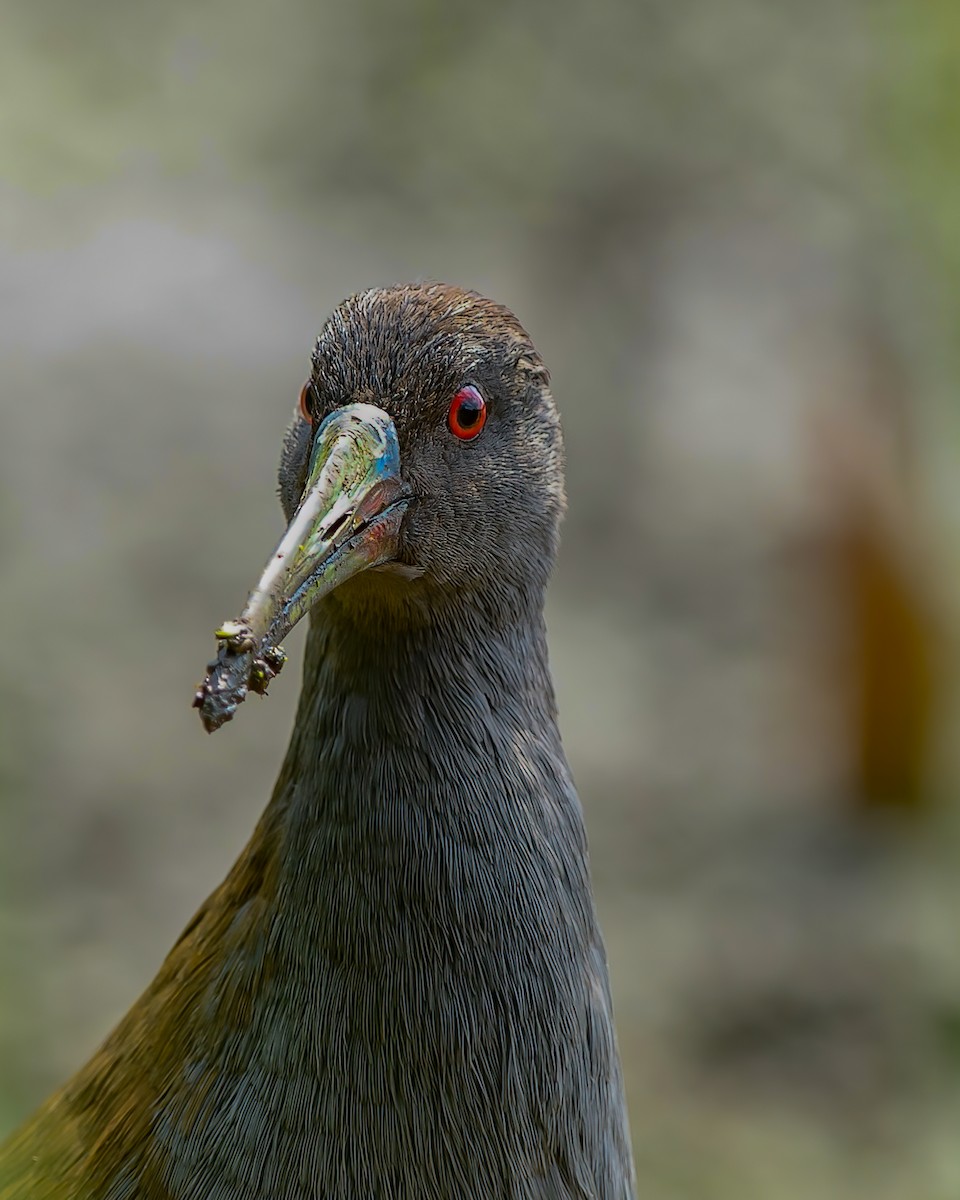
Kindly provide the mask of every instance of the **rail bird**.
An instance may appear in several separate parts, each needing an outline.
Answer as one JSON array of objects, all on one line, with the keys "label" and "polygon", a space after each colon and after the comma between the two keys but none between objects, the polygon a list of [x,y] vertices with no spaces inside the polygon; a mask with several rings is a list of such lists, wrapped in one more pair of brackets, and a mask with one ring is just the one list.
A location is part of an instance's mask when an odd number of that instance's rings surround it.
[{"label": "rail bird", "polygon": [[326,321],[312,354],[312,370],[283,446],[278,484],[288,526],[239,617],[218,629],[219,651],[195,700],[208,730],[232,718],[248,690],[263,691],[283,662],[281,638],[299,619],[309,618],[301,696],[289,748],[266,810],[236,865],[191,920],[146,991],[86,1065],[4,1144],[0,1157],[2,1200],[629,1200],[635,1190],[604,947],[595,912],[581,808],[560,740],[542,609],[565,503],[561,433],[544,362],[512,312],[472,292],[432,283],[365,291],[343,302]]}]

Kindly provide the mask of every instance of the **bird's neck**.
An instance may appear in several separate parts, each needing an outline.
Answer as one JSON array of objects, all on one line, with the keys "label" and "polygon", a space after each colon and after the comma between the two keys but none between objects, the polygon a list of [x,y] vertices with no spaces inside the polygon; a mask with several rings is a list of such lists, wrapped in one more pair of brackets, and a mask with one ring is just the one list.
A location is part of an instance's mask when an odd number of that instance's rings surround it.
[{"label": "bird's neck", "polygon": [[[395,765],[401,772],[391,785],[408,793],[412,804],[440,798],[408,768],[430,762],[442,774],[447,759],[458,768],[452,778],[463,779],[465,767],[475,764],[489,774],[503,737],[530,735],[558,744],[556,716],[542,614],[536,611],[505,620],[487,618],[478,605],[458,605],[432,621],[411,627],[354,623],[333,612],[320,614],[308,638],[302,695],[287,761],[298,777],[322,782],[327,807],[349,802],[348,788],[329,788],[341,767],[354,762],[357,751],[377,757],[383,770]],[[458,797],[444,790],[445,808]]]},{"label": "bird's neck", "polygon": [[[360,627],[322,612],[311,628],[305,657],[304,684],[293,736],[271,802],[251,840],[220,893],[224,905],[241,908],[235,934],[244,943],[252,921],[270,925],[274,967],[285,980],[274,999],[297,1011],[297,989],[311,989],[320,975],[345,968],[358,988],[422,954],[424,971],[460,969],[446,954],[464,956],[478,972],[513,962],[529,942],[565,936],[570,912],[578,918],[574,939],[584,947],[595,935],[581,811],[559,741],[541,615],[479,627],[480,615],[461,612],[414,629]],[[544,922],[561,922],[544,935]]]},{"label": "bird's neck", "polygon": [[[444,612],[440,618],[412,627],[355,623],[335,610],[320,613],[308,636],[302,695],[292,738],[271,807],[284,830],[279,851],[283,875],[289,882],[331,873],[342,875],[361,862],[366,888],[378,881],[396,888],[386,877],[428,856],[465,847],[508,849],[512,829],[526,837],[528,825],[544,821],[543,801],[578,808],[559,738],[542,615],[539,610],[508,619],[486,619],[481,608],[466,606]],[[578,838],[570,853],[583,852]]]},{"label": "bird's neck", "polygon": [[[236,866],[187,928],[153,985],[69,1091],[68,1102],[103,1125],[102,1109],[122,1114],[123,1146],[93,1165],[85,1196],[113,1196],[136,1177],[140,1195],[185,1198],[205,1194],[260,1198],[262,1177],[283,1181],[269,1192],[279,1200],[367,1195],[581,1196],[580,1177],[598,1181],[590,1194],[627,1197],[629,1160],[603,950],[593,912],[581,815],[558,738],[541,619],[487,623],[467,612],[411,630],[362,628],[321,612],[310,634],[298,720],[271,803]],[[160,1095],[155,1078],[174,1081]]]}]

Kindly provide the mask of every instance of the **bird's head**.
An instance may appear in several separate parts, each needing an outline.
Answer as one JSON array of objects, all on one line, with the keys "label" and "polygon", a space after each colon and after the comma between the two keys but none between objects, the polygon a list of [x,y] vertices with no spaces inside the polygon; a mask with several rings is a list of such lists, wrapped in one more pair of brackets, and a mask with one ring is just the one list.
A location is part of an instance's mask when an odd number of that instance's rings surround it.
[{"label": "bird's head", "polygon": [[[197,696],[205,724],[217,726],[210,697],[228,699],[231,717],[237,692],[257,685],[257,672],[276,673],[272,652],[286,632],[328,595],[339,609],[352,609],[365,620],[430,620],[466,600],[507,613],[539,601],[554,558],[564,502],[561,435],[544,364],[522,326],[509,310],[474,293],[435,283],[366,291],[343,302],[330,317],[316,342],[310,375],[284,442],[279,476],[281,501],[289,524],[239,619],[220,630],[221,658]],[[247,681],[232,657],[249,656],[256,665]]]},{"label": "bird's head", "polygon": [[[314,349],[311,373],[285,441],[280,470],[280,495],[290,528],[312,533],[352,510],[372,522],[352,535],[361,545],[379,530],[379,576],[422,581],[421,589],[433,594],[525,585],[545,577],[554,556],[563,497],[560,431],[544,365],[528,336],[510,311],[471,292],[432,283],[363,292],[340,305],[325,324]],[[343,452],[350,458],[349,474],[360,481],[353,492],[337,472],[316,490],[329,458]],[[390,527],[386,533],[372,516],[375,508]]]}]

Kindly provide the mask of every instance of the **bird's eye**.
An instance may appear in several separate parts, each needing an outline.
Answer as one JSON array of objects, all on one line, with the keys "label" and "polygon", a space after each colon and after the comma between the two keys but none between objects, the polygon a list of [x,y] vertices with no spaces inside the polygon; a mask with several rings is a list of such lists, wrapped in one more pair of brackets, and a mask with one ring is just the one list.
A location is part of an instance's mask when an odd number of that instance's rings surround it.
[{"label": "bird's eye", "polygon": [[299,409],[302,416],[308,423],[313,424],[313,418],[310,407],[311,389],[311,381],[307,380],[301,389],[299,396]]},{"label": "bird's eye", "polygon": [[468,385],[459,390],[452,399],[448,415],[448,426],[454,435],[463,440],[469,440],[476,437],[481,432],[486,420],[486,402],[476,387]]}]

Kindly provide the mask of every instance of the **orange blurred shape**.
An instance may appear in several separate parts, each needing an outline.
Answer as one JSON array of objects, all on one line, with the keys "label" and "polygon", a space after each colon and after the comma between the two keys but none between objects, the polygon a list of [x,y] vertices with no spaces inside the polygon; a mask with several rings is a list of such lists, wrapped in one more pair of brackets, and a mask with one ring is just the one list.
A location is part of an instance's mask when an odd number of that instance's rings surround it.
[{"label": "orange blurred shape", "polygon": [[939,599],[939,580],[915,486],[917,459],[911,429],[909,402],[896,372],[873,374],[872,387],[859,389],[859,396],[817,412],[815,448],[818,471],[827,486],[831,546],[829,583],[842,633],[838,668],[846,726],[844,732],[852,798],[858,811],[924,812],[931,799],[931,764],[939,723],[944,713],[949,645]]}]

